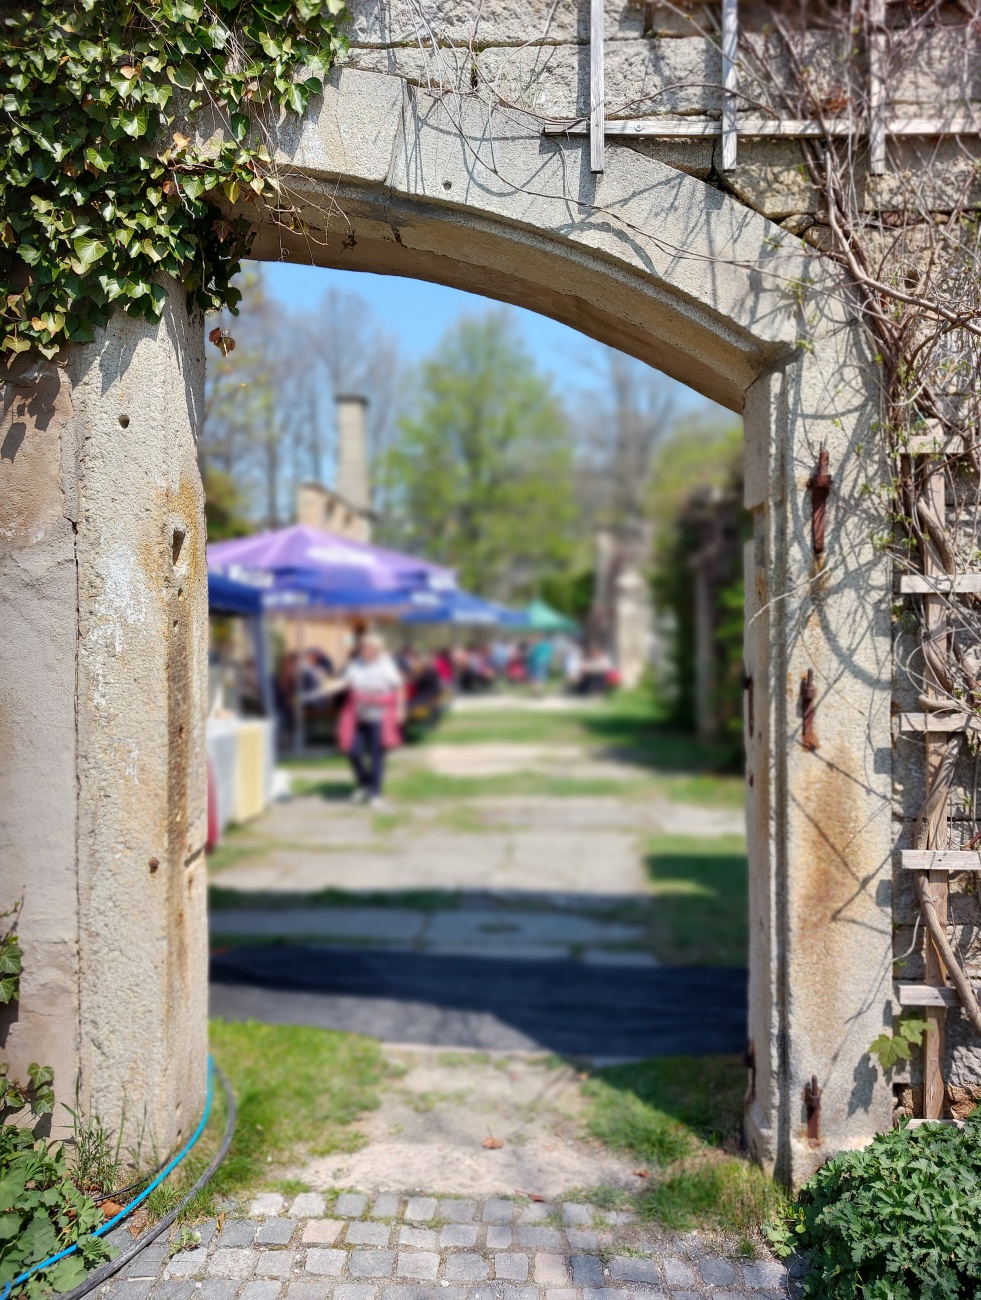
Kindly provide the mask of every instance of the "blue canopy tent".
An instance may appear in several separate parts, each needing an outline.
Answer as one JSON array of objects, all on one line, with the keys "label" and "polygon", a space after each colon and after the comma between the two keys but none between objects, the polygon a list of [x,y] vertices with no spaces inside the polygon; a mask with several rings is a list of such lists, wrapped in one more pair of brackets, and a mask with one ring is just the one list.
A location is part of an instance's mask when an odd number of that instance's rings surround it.
[{"label": "blue canopy tent", "polygon": [[402,614],[400,621],[407,624],[451,624],[463,626],[508,627],[523,627],[526,622],[524,614],[460,590],[445,592],[414,592],[409,597],[407,611]]},{"label": "blue canopy tent", "polygon": [[275,706],[269,669],[269,660],[264,613],[263,593],[259,588],[235,580],[224,575],[208,572],[209,614],[243,617],[246,621],[253,647],[264,712],[270,718],[275,716]]},{"label": "blue canopy tent", "polygon": [[247,617],[255,617],[263,614],[263,602],[261,590],[223,575],[209,572],[208,587],[209,613]]}]

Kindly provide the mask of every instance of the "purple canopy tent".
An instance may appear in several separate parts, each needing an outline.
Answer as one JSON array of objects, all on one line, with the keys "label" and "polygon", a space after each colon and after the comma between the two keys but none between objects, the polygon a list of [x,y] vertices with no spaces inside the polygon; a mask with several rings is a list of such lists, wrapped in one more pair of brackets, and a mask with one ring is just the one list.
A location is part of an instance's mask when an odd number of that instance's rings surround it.
[{"label": "purple canopy tent", "polygon": [[[413,592],[453,592],[457,586],[454,572],[401,553],[345,539],[301,525],[211,544],[207,549],[208,571],[261,589],[264,610],[299,616],[297,645],[302,650],[305,614],[308,610],[328,609],[338,613],[369,610],[398,612]],[[302,750],[302,701],[297,690],[295,738],[296,751]]]},{"label": "purple canopy tent", "polygon": [[407,592],[422,590],[451,591],[456,587],[455,574],[450,570],[404,554],[330,535],[300,524],[282,529],[212,544],[208,548],[208,570],[263,588],[267,593],[266,608],[313,605],[346,609],[376,606],[386,602],[399,604]]}]

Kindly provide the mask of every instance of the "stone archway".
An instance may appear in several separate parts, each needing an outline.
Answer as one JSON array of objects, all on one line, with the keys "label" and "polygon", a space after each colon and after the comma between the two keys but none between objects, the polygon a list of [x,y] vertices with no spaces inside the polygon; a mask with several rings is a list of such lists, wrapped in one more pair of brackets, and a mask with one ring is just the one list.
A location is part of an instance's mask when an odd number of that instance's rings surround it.
[{"label": "stone archway", "polygon": [[[605,175],[590,175],[585,144],[542,139],[537,121],[469,98],[424,93],[396,75],[344,67],[302,122],[282,128],[277,147],[314,238],[296,236],[264,217],[254,255],[412,276],[457,286],[542,312],[653,364],[746,417],[746,497],[756,525],[747,553],[747,742],[751,886],[751,1068],[746,1130],[758,1158],[785,1178],[801,1179],[828,1150],[862,1143],[890,1122],[891,1096],[865,1055],[889,1012],[891,819],[889,565],[869,540],[872,518],[862,495],[876,380],[847,312],[847,297],[784,232],[715,188],[630,149],[609,150]],[[203,509],[193,442],[202,417],[203,332],[175,287],[157,328],[117,315],[96,342],[76,349],[63,366],[13,367],[0,472],[3,692],[0,732],[6,897],[24,895],[23,945],[29,954],[17,1022],[8,1026],[5,1053],[15,1067],[37,1058],[53,1063],[65,1098],[80,1074],[86,1101],[108,1117],[119,1099],[149,1115],[159,1149],[168,1149],[201,1110],[207,1033],[203,731],[206,613]],[[824,558],[813,555],[807,483],[824,448],[835,481]],[[819,749],[801,745],[800,685],[813,672]],[[823,1089],[820,1139],[807,1138],[802,1090],[813,1075]],[[809,282],[805,318],[798,288]]]}]

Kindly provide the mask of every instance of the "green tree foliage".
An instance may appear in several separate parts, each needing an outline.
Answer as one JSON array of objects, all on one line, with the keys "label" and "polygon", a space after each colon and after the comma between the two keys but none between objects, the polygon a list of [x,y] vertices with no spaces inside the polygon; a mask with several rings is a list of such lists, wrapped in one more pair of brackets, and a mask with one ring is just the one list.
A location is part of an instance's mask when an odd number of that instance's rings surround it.
[{"label": "green tree foliage", "polygon": [[[206,308],[236,305],[237,293],[230,281],[250,245],[254,223],[241,204],[269,201],[290,221],[290,208],[266,148],[249,141],[270,109],[302,112],[343,42],[337,26],[344,0],[147,0],[25,0],[4,5],[0,39],[0,81],[6,125],[0,141],[0,350],[11,354],[35,347],[51,358],[65,342],[87,342],[117,307],[155,322],[166,298],[162,274],[181,282],[196,305]],[[210,139],[197,139],[203,109],[208,115]]]},{"label": "green tree foliage", "polygon": [[734,760],[741,751],[744,582],[742,574],[742,542],[748,534],[749,518],[742,505],[742,429],[710,430],[682,426],[662,449],[655,463],[651,510],[655,533],[654,589],[657,608],[670,613],[672,628],[671,653],[672,681],[661,684],[669,698],[674,723],[691,730],[696,722],[696,622],[694,568],[696,553],[709,552],[708,565],[712,575],[711,590],[713,658],[711,707],[719,740],[730,742]]},{"label": "green tree foliage", "polygon": [[572,552],[575,511],[572,441],[563,407],[522,344],[512,317],[506,310],[493,310],[479,318],[465,317],[446,334],[433,357],[424,364],[415,411],[400,422],[401,436],[386,455],[383,468],[393,540],[413,551],[457,568],[461,584],[482,594],[512,601],[534,595],[547,575],[564,570]]}]

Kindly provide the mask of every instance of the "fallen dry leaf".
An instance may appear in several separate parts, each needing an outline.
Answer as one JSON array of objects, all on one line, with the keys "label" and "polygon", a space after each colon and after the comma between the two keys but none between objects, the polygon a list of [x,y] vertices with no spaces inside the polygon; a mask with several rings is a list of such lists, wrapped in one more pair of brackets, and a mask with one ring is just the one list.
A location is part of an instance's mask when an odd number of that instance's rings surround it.
[{"label": "fallen dry leaf", "polygon": [[515,1189],[517,1195],[526,1197],[529,1201],[541,1203],[545,1201],[545,1197],[538,1193],[523,1191],[520,1189]]},{"label": "fallen dry leaf", "polygon": [[487,1149],[499,1149],[503,1148],[505,1144],[503,1140],[491,1135],[489,1135],[483,1139],[482,1146]]},{"label": "fallen dry leaf", "polygon": [[114,1217],[122,1211],[123,1206],[113,1200],[109,1199],[102,1202],[100,1207],[107,1221]]},{"label": "fallen dry leaf", "polygon": [[644,1168],[642,1169],[637,1169],[633,1171],[634,1175],[641,1178],[649,1178],[649,1170]]}]

